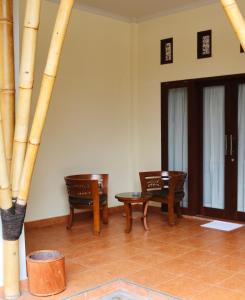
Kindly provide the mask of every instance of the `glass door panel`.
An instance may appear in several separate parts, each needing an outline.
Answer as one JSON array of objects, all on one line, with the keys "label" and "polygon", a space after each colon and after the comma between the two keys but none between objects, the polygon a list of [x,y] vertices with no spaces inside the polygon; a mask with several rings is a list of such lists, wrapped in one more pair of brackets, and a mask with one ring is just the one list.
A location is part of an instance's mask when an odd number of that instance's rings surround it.
[{"label": "glass door panel", "polygon": [[220,209],[224,209],[225,205],[224,191],[225,177],[225,86],[212,86],[203,88],[203,207]]},{"label": "glass door panel", "polygon": [[[183,171],[188,172],[188,106],[187,102],[188,94],[187,88],[175,88],[169,90],[168,95],[168,169],[170,170]],[[186,179],[184,190],[185,188],[185,196],[183,200],[183,207],[188,207],[188,184]]]}]

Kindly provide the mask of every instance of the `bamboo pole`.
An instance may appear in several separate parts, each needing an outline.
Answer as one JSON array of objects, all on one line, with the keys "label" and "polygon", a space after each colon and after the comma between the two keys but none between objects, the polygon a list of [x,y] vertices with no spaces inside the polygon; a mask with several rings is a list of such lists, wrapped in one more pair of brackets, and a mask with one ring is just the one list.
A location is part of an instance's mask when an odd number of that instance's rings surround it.
[{"label": "bamboo pole", "polygon": [[18,195],[19,183],[24,161],[28,136],[28,131],[30,111],[32,93],[34,78],[35,55],[36,51],[37,37],[40,19],[40,12],[41,0],[27,0],[26,5],[22,45],[22,52],[20,66],[19,98],[17,105],[16,124],[15,128],[14,141],[12,165],[11,169],[12,187],[12,197],[16,199]]},{"label": "bamboo pole", "polygon": [[11,195],[10,188],[9,180],[8,176],[7,163],[5,154],[5,150],[4,143],[2,119],[1,114],[2,116],[1,109],[0,111],[0,167],[0,208],[3,209],[9,209],[12,205]]},{"label": "bamboo pole", "polygon": [[14,54],[13,31],[13,0],[0,0],[0,66],[0,103],[2,114],[4,141],[7,163],[9,174],[11,164],[13,143],[14,127],[15,86],[14,73]]},{"label": "bamboo pole", "polygon": [[45,70],[43,76],[40,92],[34,117],[31,130],[21,178],[17,202],[20,205],[25,205],[27,201],[30,188],[31,180],[39,146],[44,125],[49,105],[54,84],[57,73],[57,70],[61,51],[71,12],[75,0],[61,0],[55,24]]},{"label": "bamboo pole", "polygon": [[[15,95],[14,74],[13,21],[13,4],[12,0],[0,0],[0,205],[1,211],[10,209],[12,205],[9,177],[11,163],[14,128],[14,99]],[[15,299],[20,295],[19,282],[19,245],[18,241],[12,241],[4,240],[3,245],[4,263],[3,267],[4,273],[4,293],[6,299]]]},{"label": "bamboo pole", "polygon": [[[3,243],[4,265],[3,264],[4,278],[4,293],[6,299],[16,299],[20,295],[19,280],[19,244],[18,240],[12,241],[4,240]],[[1,109],[0,111],[0,171],[0,204],[1,210],[7,210],[12,207],[12,203],[10,187],[8,176],[7,163],[5,155],[5,151],[3,135],[3,130],[1,114]]]},{"label": "bamboo pole", "polygon": [[226,13],[231,24],[234,30],[237,35],[240,42],[244,50],[245,50],[245,22],[243,17],[238,6],[236,1],[234,0],[220,0]]},{"label": "bamboo pole", "polygon": [[4,240],[3,246],[4,260],[4,293],[5,299],[17,299],[20,295],[20,289],[19,276],[20,272],[19,267],[19,240],[12,241]]}]

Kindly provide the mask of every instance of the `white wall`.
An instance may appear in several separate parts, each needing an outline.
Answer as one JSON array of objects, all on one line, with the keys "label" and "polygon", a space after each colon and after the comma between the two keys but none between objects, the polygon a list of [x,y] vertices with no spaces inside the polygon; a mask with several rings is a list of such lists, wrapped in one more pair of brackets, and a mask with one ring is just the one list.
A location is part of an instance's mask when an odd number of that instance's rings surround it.
[{"label": "white wall", "polygon": [[[100,16],[95,15],[74,9],[66,38],[57,79],[37,161],[34,173],[27,211],[27,221],[41,219],[68,214],[68,204],[64,181],[64,176],[78,173],[109,173],[109,206],[118,205],[114,197],[116,193],[132,189],[131,126],[131,111],[130,58],[131,54],[130,43],[131,26],[127,23]],[[40,29],[38,43],[37,65],[35,78],[34,101],[37,97],[40,84],[41,74],[44,68],[53,25],[58,7],[55,3],[43,1]],[[23,13],[24,3],[21,3]]]},{"label": "white wall", "polygon": [[[138,168],[141,170],[152,170],[161,168],[161,135],[160,112],[160,84],[163,82],[195,78],[216,76],[239,73],[245,73],[245,55],[240,53],[240,48],[238,40],[235,35],[220,4],[208,5],[195,10],[191,10],[163,17],[139,24],[138,49],[139,47],[138,58],[139,65],[138,80],[138,135],[139,141],[138,150],[139,161]],[[212,29],[213,39],[213,54],[212,58],[202,59],[196,59],[196,38],[197,32]],[[174,37],[174,64],[160,65],[160,39]],[[245,5],[244,1],[238,1],[243,13],[245,17]]]}]

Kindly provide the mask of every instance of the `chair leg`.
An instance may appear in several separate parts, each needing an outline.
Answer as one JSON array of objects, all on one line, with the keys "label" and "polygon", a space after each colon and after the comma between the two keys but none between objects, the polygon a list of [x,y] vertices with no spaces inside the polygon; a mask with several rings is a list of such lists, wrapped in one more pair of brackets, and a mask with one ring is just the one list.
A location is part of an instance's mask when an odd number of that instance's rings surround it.
[{"label": "chair leg", "polygon": [[125,232],[128,233],[131,231],[132,227],[132,208],[131,203],[126,203],[125,201],[124,206],[124,207],[126,215],[126,225]]},{"label": "chair leg", "polygon": [[180,202],[177,202],[175,205],[176,213],[178,218],[182,218],[182,214],[180,204]]},{"label": "chair leg", "polygon": [[108,224],[109,218],[109,213],[108,204],[106,203],[107,204],[103,206],[102,211],[102,216],[103,224]]},{"label": "chair leg", "polygon": [[149,201],[145,201],[147,202],[144,202],[142,206],[143,206],[143,215],[142,219],[144,227],[145,230],[148,231],[150,230],[147,223],[147,212],[149,204]]},{"label": "chair leg", "polygon": [[174,202],[172,198],[170,197],[168,200],[168,221],[169,225],[173,226],[174,224],[175,226],[175,221],[174,206]]},{"label": "chair leg", "polygon": [[99,235],[100,233],[100,213],[99,202],[98,204],[94,203],[93,206],[93,229],[94,235]]},{"label": "chair leg", "polygon": [[70,230],[73,224],[74,216],[74,209],[71,205],[70,207],[70,215],[68,216],[68,220],[67,227],[65,227],[69,230]]}]

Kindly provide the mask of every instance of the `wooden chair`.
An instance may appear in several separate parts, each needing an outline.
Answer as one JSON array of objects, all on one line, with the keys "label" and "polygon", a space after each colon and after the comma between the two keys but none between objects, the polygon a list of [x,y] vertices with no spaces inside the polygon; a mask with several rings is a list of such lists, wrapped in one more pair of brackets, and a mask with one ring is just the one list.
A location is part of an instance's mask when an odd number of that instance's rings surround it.
[{"label": "wooden chair", "polygon": [[176,211],[178,217],[181,217],[180,202],[182,201],[185,194],[184,191],[184,183],[187,175],[185,172],[177,171],[150,171],[146,172],[139,172],[140,179],[142,192],[148,192],[152,193],[152,197],[151,201],[154,201],[162,203],[167,204],[168,212],[168,223],[173,226],[176,223],[175,212]]},{"label": "wooden chair", "polygon": [[93,228],[94,234],[98,235],[101,229],[100,222],[100,212],[102,209],[102,219],[104,224],[108,224],[108,174],[81,174],[79,175],[73,175],[65,177],[65,180],[69,199],[70,211],[70,216],[69,214],[67,229],[71,229],[73,224],[74,214],[74,208],[82,209],[91,207],[93,211]]}]

